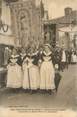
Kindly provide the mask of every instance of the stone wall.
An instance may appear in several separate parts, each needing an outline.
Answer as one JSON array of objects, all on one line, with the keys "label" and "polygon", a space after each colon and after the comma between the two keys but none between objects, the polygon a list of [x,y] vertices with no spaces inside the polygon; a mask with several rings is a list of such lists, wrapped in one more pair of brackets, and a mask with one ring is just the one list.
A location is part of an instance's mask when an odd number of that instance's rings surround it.
[{"label": "stone wall", "polygon": [[36,7],[36,6],[33,1],[34,0],[28,0],[26,1],[21,1],[13,3],[10,4],[11,15],[12,23],[12,31],[15,37],[16,37],[15,44],[16,42],[16,46],[20,46],[24,47],[24,48],[29,46],[30,44],[30,47],[33,43],[35,47],[36,46],[39,45],[39,44],[41,40],[41,22],[40,9]]}]

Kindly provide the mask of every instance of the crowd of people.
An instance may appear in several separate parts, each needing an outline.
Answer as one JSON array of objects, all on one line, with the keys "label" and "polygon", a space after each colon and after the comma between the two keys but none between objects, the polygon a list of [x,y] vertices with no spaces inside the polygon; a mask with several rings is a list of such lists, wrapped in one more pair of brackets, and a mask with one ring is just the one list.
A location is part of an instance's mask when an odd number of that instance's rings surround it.
[{"label": "crowd of people", "polygon": [[68,70],[69,65],[72,64],[77,64],[77,54],[76,50],[72,49],[66,49],[56,48],[54,54],[54,61],[57,65],[58,64],[60,72],[61,71],[63,71],[66,67]]},{"label": "crowd of people", "polygon": [[18,91],[18,89],[22,88],[25,92],[29,92],[29,90],[32,94],[38,91],[50,93],[49,94],[55,93],[57,91],[61,78],[60,71],[63,71],[65,68],[66,66],[68,69],[68,64],[73,63],[77,63],[77,55],[75,56],[76,53],[73,51],[69,52],[64,50],[65,49],[55,49],[54,51],[52,50],[50,45],[49,44],[45,44],[44,46],[39,49],[34,49],[28,48],[28,51],[24,49],[18,52],[16,48],[13,48],[11,55],[8,61],[7,70],[8,68],[7,77],[6,87],[10,89],[15,89],[13,90]]}]

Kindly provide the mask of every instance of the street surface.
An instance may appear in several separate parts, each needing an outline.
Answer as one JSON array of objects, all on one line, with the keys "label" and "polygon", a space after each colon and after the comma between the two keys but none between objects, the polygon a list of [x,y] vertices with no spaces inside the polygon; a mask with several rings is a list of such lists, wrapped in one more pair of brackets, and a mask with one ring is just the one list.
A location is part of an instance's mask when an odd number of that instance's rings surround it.
[{"label": "street surface", "polygon": [[26,93],[22,91],[21,91],[17,93],[9,92],[8,90],[4,89],[0,91],[0,104],[2,107],[15,106],[21,106],[21,107],[23,106],[30,109],[37,108],[37,109],[41,108],[40,109],[42,108],[53,109],[51,108],[55,109],[53,108],[59,109],[64,108],[64,109],[68,108],[75,109],[77,105],[76,106],[77,101],[76,103],[77,89],[77,65],[70,65],[69,68],[64,70],[64,72],[61,72],[62,77],[58,90],[57,94],[52,95],[46,94],[48,93],[44,94],[38,93],[34,94]]}]

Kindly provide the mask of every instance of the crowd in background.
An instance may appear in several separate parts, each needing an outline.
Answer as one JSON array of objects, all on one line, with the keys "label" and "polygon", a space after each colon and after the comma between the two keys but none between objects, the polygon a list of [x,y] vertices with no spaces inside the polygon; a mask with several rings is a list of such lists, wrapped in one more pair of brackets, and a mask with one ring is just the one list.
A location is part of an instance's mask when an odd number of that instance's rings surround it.
[{"label": "crowd in background", "polygon": [[54,61],[57,65],[58,64],[60,72],[61,71],[63,71],[66,67],[68,70],[69,65],[72,64],[77,64],[77,51],[73,49],[69,49],[69,50],[66,49],[56,48],[54,52]]}]

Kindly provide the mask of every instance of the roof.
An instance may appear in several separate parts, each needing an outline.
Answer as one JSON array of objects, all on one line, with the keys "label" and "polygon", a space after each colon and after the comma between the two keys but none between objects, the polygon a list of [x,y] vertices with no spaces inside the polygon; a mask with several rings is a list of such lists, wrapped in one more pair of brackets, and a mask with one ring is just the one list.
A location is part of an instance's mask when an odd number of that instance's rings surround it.
[{"label": "roof", "polygon": [[77,33],[77,26],[72,27],[68,26],[69,27],[64,27],[57,29],[62,32],[63,32],[76,33]]},{"label": "roof", "polygon": [[71,11],[73,12],[69,15],[56,18],[45,21],[44,22],[45,24],[49,23],[50,24],[65,24],[63,25],[72,23],[72,21],[77,20],[77,11],[75,10],[73,11]]}]

